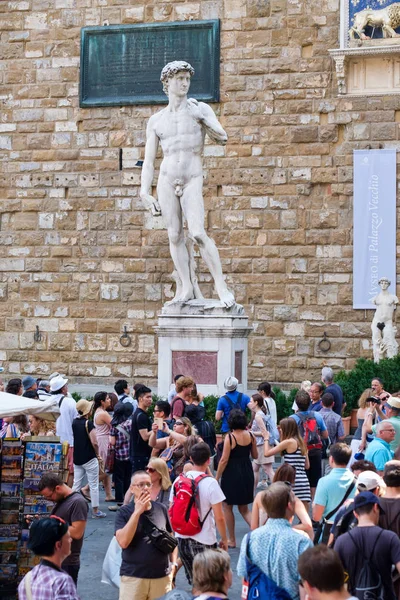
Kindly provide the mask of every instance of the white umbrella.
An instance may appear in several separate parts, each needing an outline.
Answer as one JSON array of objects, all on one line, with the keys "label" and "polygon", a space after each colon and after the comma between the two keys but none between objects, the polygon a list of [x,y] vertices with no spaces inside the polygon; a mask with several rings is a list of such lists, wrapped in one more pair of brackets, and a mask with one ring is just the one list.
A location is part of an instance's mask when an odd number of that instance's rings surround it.
[{"label": "white umbrella", "polygon": [[58,399],[54,398],[55,399],[50,398],[44,401],[39,400],[16,395],[4,392],[0,392],[0,418],[9,417],[13,417],[21,414],[30,415],[28,414],[36,415],[43,419],[55,422],[60,414],[60,410],[58,404]]}]

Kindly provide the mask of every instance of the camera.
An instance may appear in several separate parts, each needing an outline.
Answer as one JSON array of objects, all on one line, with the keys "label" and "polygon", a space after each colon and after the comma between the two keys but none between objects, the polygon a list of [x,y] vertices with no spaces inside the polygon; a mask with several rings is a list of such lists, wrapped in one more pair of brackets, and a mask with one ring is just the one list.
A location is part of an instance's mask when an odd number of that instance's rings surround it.
[{"label": "camera", "polygon": [[366,401],[367,402],[371,402],[378,405],[381,405],[381,399],[378,397],[368,397]]}]

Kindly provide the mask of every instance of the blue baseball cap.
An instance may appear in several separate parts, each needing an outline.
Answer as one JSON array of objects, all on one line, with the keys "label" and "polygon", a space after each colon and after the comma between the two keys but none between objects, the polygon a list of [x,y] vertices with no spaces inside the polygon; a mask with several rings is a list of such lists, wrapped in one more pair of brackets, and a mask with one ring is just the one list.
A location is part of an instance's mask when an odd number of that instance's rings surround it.
[{"label": "blue baseball cap", "polygon": [[376,495],[369,491],[364,491],[366,492],[362,492],[355,496],[354,501],[354,510],[357,511],[356,509],[366,505],[373,504],[378,504],[379,507],[382,514],[386,513],[381,506],[380,499]]}]

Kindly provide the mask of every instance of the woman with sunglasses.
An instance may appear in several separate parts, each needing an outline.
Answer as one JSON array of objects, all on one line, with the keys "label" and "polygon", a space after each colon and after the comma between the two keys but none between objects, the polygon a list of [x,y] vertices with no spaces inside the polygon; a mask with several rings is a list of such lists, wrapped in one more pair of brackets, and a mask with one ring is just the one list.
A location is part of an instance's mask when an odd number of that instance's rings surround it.
[{"label": "woman with sunglasses", "polygon": [[[150,459],[148,465],[144,470],[150,475],[152,486],[150,492],[151,501],[163,503],[168,509],[169,505],[169,498],[171,486],[172,485],[167,466],[164,460],[155,457]],[[125,505],[127,502],[127,498],[125,496]],[[131,498],[128,501],[129,502]]]},{"label": "woman with sunglasses", "polygon": [[[310,517],[306,510],[302,501],[295,497],[295,514],[300,522],[293,527],[293,529],[304,532],[313,540],[314,534]],[[265,490],[258,493],[255,498],[253,503],[251,521],[251,530],[256,529],[266,523],[268,516],[263,507],[262,499],[265,493]],[[295,468],[291,465],[284,463],[276,471],[274,476],[273,483],[280,481],[286,483],[292,487],[295,484],[296,472]]]}]

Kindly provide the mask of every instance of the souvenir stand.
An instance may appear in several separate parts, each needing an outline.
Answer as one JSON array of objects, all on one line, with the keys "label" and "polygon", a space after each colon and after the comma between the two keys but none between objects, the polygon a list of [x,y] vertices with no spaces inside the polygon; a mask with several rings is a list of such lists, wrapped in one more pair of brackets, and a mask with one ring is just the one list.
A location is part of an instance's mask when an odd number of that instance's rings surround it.
[{"label": "souvenir stand", "polygon": [[0,508],[0,599],[5,600],[14,599],[19,581],[39,560],[28,550],[27,545],[29,534],[29,526],[33,519],[38,518],[50,513],[54,503],[44,499],[39,492],[38,485],[43,472],[55,472],[63,474],[66,466],[68,448],[63,447],[58,437],[35,437],[29,436],[22,441],[10,439],[2,440],[1,451]]}]

